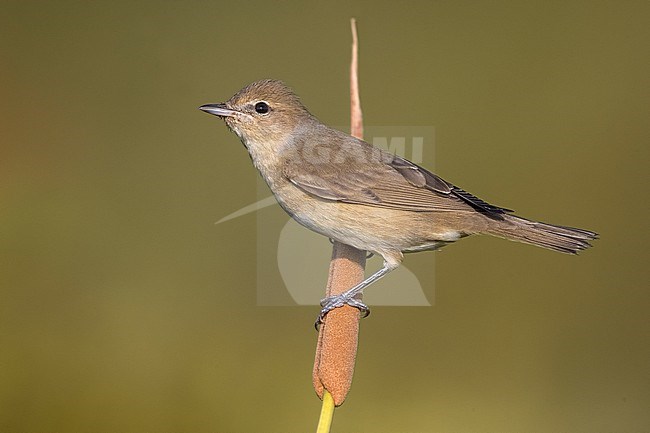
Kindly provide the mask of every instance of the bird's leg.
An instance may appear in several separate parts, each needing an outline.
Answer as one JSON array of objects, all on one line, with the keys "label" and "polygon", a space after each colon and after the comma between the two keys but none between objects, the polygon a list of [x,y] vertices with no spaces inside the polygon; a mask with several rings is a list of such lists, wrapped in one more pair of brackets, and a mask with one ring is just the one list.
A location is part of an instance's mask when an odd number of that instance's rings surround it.
[{"label": "bird's leg", "polygon": [[382,268],[361,282],[344,292],[340,294],[324,298],[320,303],[322,309],[315,324],[317,329],[323,321],[327,313],[333,309],[347,305],[357,308],[362,312],[362,317],[367,317],[370,313],[370,308],[361,301],[356,296],[362,294],[363,289],[381,278],[399,266],[399,262],[390,262],[385,261]]}]

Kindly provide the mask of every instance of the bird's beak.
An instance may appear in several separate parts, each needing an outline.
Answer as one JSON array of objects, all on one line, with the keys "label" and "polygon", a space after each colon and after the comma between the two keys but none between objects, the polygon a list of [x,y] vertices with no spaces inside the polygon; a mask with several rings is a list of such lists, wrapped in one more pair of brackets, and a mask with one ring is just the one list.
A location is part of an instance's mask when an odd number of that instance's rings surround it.
[{"label": "bird's beak", "polygon": [[200,106],[199,109],[207,113],[215,115],[221,117],[232,117],[236,116],[240,112],[227,108],[225,104],[220,103],[218,104],[208,104]]}]

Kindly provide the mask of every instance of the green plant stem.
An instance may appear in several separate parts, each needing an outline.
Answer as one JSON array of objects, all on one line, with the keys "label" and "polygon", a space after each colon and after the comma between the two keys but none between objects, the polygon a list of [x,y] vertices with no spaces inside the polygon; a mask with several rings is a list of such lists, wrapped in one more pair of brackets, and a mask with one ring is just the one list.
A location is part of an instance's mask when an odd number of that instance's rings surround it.
[{"label": "green plant stem", "polygon": [[321,412],[317,429],[316,433],[329,433],[332,422],[335,407],[334,400],[331,394],[326,390],[325,390],[323,395]]}]

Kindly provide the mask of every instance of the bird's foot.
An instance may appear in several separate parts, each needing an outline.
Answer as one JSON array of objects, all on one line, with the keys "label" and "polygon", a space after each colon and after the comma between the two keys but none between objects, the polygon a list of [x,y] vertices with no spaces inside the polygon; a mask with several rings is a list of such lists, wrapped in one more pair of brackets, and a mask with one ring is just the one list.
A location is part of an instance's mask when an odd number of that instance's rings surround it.
[{"label": "bird's foot", "polygon": [[344,293],[342,294],[328,297],[321,300],[320,304],[322,308],[315,323],[316,330],[319,330],[321,324],[324,323],[325,316],[332,310],[347,305],[351,306],[360,310],[362,319],[366,317],[370,314],[370,308],[358,298],[361,294],[349,296]]}]

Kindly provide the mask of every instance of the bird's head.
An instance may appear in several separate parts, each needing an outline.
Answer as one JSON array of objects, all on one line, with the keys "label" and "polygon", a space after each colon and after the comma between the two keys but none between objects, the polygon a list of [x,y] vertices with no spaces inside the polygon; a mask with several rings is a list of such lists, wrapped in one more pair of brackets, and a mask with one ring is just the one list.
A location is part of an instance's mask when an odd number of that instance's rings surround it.
[{"label": "bird's head", "polygon": [[312,117],[293,91],[281,81],[268,79],[254,82],[245,87],[224,103],[202,105],[199,109],[210,114],[223,118],[230,129],[240,137],[245,146],[249,148],[263,142],[268,143],[281,143],[286,141],[287,136],[291,134],[298,125]]}]

